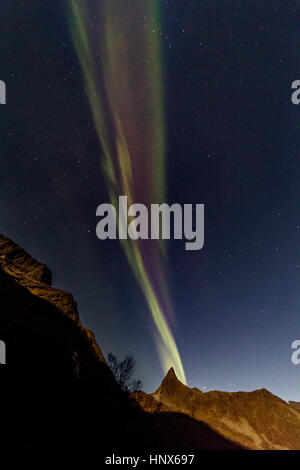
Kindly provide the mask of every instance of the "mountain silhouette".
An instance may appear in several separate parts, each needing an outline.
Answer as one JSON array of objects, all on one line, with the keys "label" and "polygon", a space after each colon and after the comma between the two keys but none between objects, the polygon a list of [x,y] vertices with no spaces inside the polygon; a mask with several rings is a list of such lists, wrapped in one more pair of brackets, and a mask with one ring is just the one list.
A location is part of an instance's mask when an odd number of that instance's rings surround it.
[{"label": "mountain silhouette", "polygon": [[80,452],[96,454],[98,458],[116,450],[127,455],[157,450],[166,452],[223,449],[240,449],[241,447],[212,429],[209,425],[180,412],[146,413],[134,400],[121,390],[108,366],[92,332],[81,324],[76,301],[71,294],[52,286],[52,274],[47,266],[34,259],[12,240],[0,235],[0,340],[5,342],[7,349],[7,362],[0,365],[1,414],[0,451],[13,451],[28,450],[45,454],[60,452],[76,455]]},{"label": "mountain silhouette", "polygon": [[44,264],[32,258],[25,250],[9,239],[0,234],[0,340],[6,342],[7,362],[0,365],[1,418],[0,451],[29,450],[37,452],[95,452],[99,457],[117,449],[120,453],[131,454],[159,451],[179,452],[203,450],[280,449],[300,449],[300,418],[299,403],[292,402],[288,404],[264,389],[251,392],[238,392],[234,393],[215,391],[204,393],[195,388],[190,388],[180,382],[171,368],[156,391],[150,395],[140,390],[130,396],[121,390],[108,366],[93,333],[81,323],[76,302],[71,294],[53,287],[51,270]]},{"label": "mountain silhouette", "polygon": [[179,412],[205,423],[218,433],[236,444],[248,449],[265,450],[290,450],[300,449],[300,412],[282,400],[265,389],[257,390],[250,392],[236,392],[232,393],[219,391],[213,391],[204,393],[196,388],[190,388],[179,381],[172,367],[166,375],[158,389],[153,393],[149,395],[141,391],[135,392],[134,398],[147,413],[156,413]]}]

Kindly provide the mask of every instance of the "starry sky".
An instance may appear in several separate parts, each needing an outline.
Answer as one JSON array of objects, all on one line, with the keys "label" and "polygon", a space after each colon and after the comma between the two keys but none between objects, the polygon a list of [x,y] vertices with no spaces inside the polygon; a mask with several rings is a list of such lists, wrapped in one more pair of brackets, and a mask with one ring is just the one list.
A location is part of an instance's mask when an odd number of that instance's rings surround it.
[{"label": "starry sky", "polygon": [[[170,292],[176,316],[174,333],[189,385],[205,390],[250,390],[264,387],[287,400],[300,400],[300,367],[291,363],[291,343],[300,337],[300,239],[300,163],[300,108],[291,104],[291,82],[300,78],[300,0],[264,0],[256,4],[249,0],[173,0],[160,2],[162,19],[161,42],[163,50],[164,101],[167,125],[167,203],[205,203],[205,247],[199,252],[186,252],[182,241],[172,241],[168,244]],[[53,272],[55,286],[72,292],[78,302],[81,320],[93,330],[105,355],[112,350],[119,358],[130,352],[137,358],[137,376],[143,380],[145,391],[153,391],[159,384],[163,376],[153,335],[151,317],[144,297],[118,241],[99,241],[96,236],[96,206],[109,200],[100,161],[101,151],[84,89],[81,70],[71,39],[66,16],[67,0],[16,0],[0,2],[0,78],[7,84],[7,105],[0,108],[0,232],[18,242],[35,257],[49,265]]]}]

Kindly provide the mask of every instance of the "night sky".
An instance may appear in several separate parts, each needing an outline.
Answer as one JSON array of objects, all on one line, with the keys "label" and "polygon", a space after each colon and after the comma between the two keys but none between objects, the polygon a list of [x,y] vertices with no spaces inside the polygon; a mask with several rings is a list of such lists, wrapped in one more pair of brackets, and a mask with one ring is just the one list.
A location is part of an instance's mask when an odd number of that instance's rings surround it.
[{"label": "night sky", "polygon": [[[284,399],[300,401],[300,368],[291,363],[291,343],[300,337],[300,204],[300,108],[291,103],[291,83],[300,78],[300,0],[270,0],[171,0],[161,2],[164,87],[168,142],[167,160],[168,170],[167,203],[205,203],[205,247],[200,251],[184,251],[184,242],[172,241],[168,244],[170,289],[176,317],[175,336],[189,385],[204,390],[251,390],[264,387]],[[55,287],[71,291],[78,303],[82,322],[93,330],[105,355],[112,350],[119,358],[130,352],[137,358],[137,377],[142,379],[145,391],[153,391],[164,377],[152,333],[153,325],[147,304],[118,241],[99,241],[96,236],[96,207],[109,199],[101,165],[101,152],[84,89],[82,75],[67,23],[66,2],[57,0],[2,0],[0,8],[0,78],[7,84],[7,105],[0,108],[0,232],[11,238],[53,270]]]}]

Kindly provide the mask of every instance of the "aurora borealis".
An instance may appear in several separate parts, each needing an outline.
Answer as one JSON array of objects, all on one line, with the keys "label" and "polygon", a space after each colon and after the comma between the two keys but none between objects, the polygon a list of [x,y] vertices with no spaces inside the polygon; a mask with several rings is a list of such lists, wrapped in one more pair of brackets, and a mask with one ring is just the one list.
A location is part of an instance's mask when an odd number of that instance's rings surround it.
[{"label": "aurora borealis", "polygon": [[[73,2],[66,0],[15,0],[1,2],[0,55],[0,79],[6,83],[7,104],[0,107],[0,196],[1,233],[18,243],[35,258],[47,264],[53,270],[54,286],[74,294],[83,323],[93,331],[105,357],[112,351],[119,359],[132,352],[137,361],[137,377],[143,381],[146,393],[156,389],[163,378],[161,348],[173,364],[172,337],[176,342],[188,384],[203,390],[249,390],[265,388],[286,400],[299,401],[299,366],[291,362],[291,344],[299,337],[299,176],[299,106],[292,103],[292,82],[299,80],[299,1],[265,0],[253,7],[253,2],[228,0],[162,0],[158,2],[147,1]],[[148,206],[150,202],[205,204],[205,245],[201,251],[186,251],[181,240],[170,240],[166,247],[150,240],[134,245],[113,240],[99,241],[95,232],[97,222],[96,209],[101,203],[111,203],[120,193]]]},{"label": "aurora borealis", "polygon": [[[71,0],[70,25],[72,36],[82,69],[87,94],[93,116],[95,126],[103,152],[102,165],[111,201],[116,207],[119,195],[126,195],[130,204],[141,202],[149,204],[165,202],[166,183],[165,162],[165,152],[166,138],[163,103],[162,65],[160,39],[159,2],[154,2],[135,0],[131,1],[130,7],[123,1],[102,0],[98,2],[79,0]],[[185,384],[186,380],[182,364],[170,325],[174,317],[164,266],[166,255],[165,247],[158,241],[121,241],[130,265],[145,296],[156,328],[154,334],[164,372],[173,366],[179,377]]]}]

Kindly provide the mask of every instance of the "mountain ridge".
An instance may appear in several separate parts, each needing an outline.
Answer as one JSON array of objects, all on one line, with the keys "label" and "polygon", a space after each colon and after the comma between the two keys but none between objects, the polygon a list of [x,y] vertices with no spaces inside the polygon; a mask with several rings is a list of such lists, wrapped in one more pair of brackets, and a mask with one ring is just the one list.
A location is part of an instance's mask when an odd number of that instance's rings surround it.
[{"label": "mountain ridge", "polygon": [[[129,397],[122,392],[107,364],[93,333],[81,323],[76,302],[71,294],[53,287],[51,270],[44,264],[36,260],[10,239],[0,235],[0,335],[7,345],[7,365],[0,367],[1,398],[3,402],[0,450],[26,448],[47,451],[49,447],[62,450],[74,449],[74,428],[83,449],[107,452],[118,447],[120,451],[157,449],[182,452],[200,450],[223,450],[300,448],[299,435],[300,412],[273,395],[264,389],[253,392],[203,392],[195,388],[190,388],[179,381],[173,368],[169,370],[158,389],[149,395],[142,391],[134,393]],[[288,434],[288,439],[284,440],[284,433]],[[278,434],[279,424],[282,432]]]},{"label": "mountain ridge", "polygon": [[116,450],[126,453],[147,452],[154,449],[158,451],[183,451],[223,449],[236,450],[241,448],[206,425],[182,413],[146,413],[120,389],[92,332],[81,323],[76,302],[71,294],[52,286],[52,271],[44,264],[34,259],[22,248],[7,237],[0,234],[0,338],[7,346],[7,365],[0,365],[1,409],[0,451],[23,450],[32,450],[45,453],[79,451],[88,452],[95,451],[98,456]]},{"label": "mountain ridge", "polygon": [[179,381],[172,367],[171,368],[156,391],[148,395],[143,392],[135,393],[135,399],[146,412],[180,412],[205,423],[225,437],[245,448],[259,450],[283,450],[300,448],[300,413],[284,401],[264,388],[250,392],[227,392],[217,391],[203,392],[196,388],[190,388]]}]

